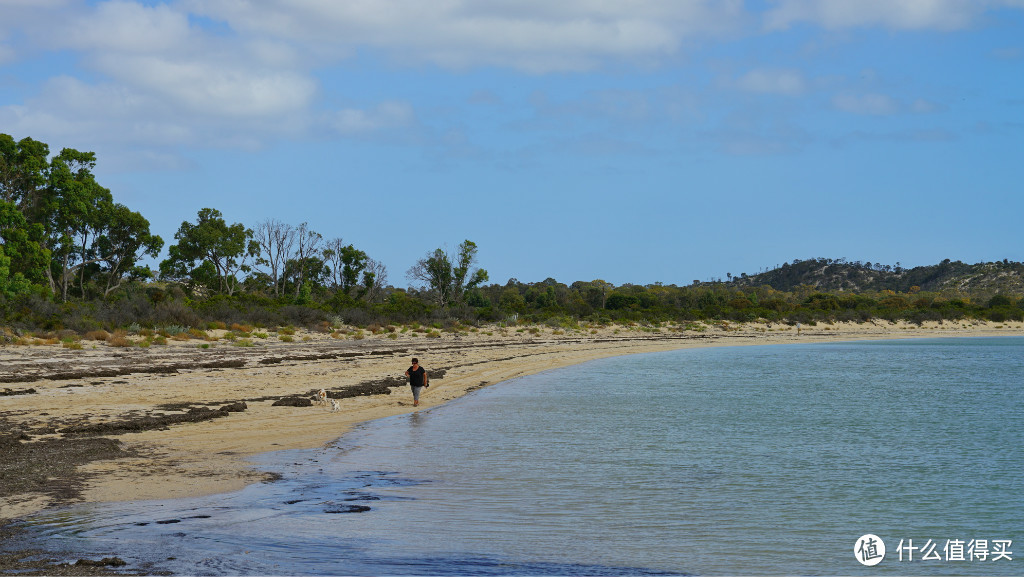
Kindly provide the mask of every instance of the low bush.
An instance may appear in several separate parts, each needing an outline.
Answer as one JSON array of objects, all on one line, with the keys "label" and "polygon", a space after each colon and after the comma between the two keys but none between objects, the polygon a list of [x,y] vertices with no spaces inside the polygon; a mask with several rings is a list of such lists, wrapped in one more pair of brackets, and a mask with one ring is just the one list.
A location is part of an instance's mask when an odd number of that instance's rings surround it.
[{"label": "low bush", "polygon": [[128,339],[126,331],[118,330],[111,334],[110,334],[106,340],[108,346],[115,347],[129,347],[133,346],[132,341]]}]

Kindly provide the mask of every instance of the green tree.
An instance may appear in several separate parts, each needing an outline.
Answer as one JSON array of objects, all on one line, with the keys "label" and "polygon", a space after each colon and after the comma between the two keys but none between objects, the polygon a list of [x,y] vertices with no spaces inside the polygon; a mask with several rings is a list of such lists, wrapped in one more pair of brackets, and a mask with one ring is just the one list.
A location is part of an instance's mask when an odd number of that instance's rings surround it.
[{"label": "green tree", "polygon": [[[325,261],[329,263],[332,270],[331,274],[335,287],[350,296],[354,288],[360,286],[360,276],[367,268],[371,261],[365,252],[357,249],[351,244],[345,245],[341,238],[335,238],[328,242],[327,248],[323,252]],[[372,275],[373,271],[365,271]],[[374,279],[370,277],[371,285]]]},{"label": "green tree", "polygon": [[503,288],[499,300],[499,307],[505,311],[515,313],[525,313],[527,304],[525,299],[519,291],[514,287],[511,286]]},{"label": "green tree", "polygon": [[196,224],[184,221],[174,236],[178,243],[169,247],[169,257],[160,263],[161,278],[185,280],[193,284],[204,285],[208,288],[229,295],[233,295],[240,282],[238,273],[248,273],[251,269],[247,263],[248,258],[256,256],[259,251],[258,243],[252,240],[253,232],[240,223],[228,225],[218,210],[204,207],[198,212]]},{"label": "green tree", "polygon": [[[107,276],[107,290],[117,285],[139,258],[138,250],[155,255],[162,240],[150,234],[148,220],[120,205],[116,205],[109,190],[99,185],[92,172],[96,164],[95,154],[66,148],[48,162],[49,146],[27,137],[16,143],[10,135],[0,134],[0,233],[12,273],[20,273],[32,283],[46,282],[51,290],[66,301],[76,278],[84,297],[87,283],[95,273]],[[20,213],[21,221],[15,218],[12,209]]]},{"label": "green tree", "polygon": [[443,307],[461,303],[466,290],[476,287],[489,279],[486,270],[472,268],[476,261],[477,245],[466,239],[459,247],[459,251],[454,262],[445,250],[439,248],[420,260],[407,271],[407,277],[411,280],[424,282],[429,289],[433,291],[439,303]]},{"label": "green tree", "polygon": [[601,279],[595,279],[589,283],[590,285],[590,292],[592,305],[596,308],[602,309],[606,308],[608,298],[614,288],[614,285]]},{"label": "green tree", "polygon": [[3,248],[7,259],[8,275],[20,275],[33,285],[43,285],[48,282],[46,273],[50,260],[50,253],[42,247],[43,229],[40,224],[29,224],[13,202],[0,201],[0,244]]},{"label": "green tree", "polygon": [[0,245],[0,297],[10,299],[27,293],[31,291],[31,284],[21,272],[11,273],[11,258],[6,256],[3,245]]},{"label": "green tree", "polygon": [[320,272],[308,270],[305,265],[309,263],[322,262],[319,258],[321,251],[319,246],[323,239],[322,235],[309,228],[307,222],[302,222],[295,230],[296,248],[294,262],[298,266],[293,269],[294,282],[296,289],[295,295],[298,299],[300,289],[305,282],[307,273]]},{"label": "green tree", "polygon": [[99,260],[106,265],[102,271],[106,278],[104,297],[121,286],[126,277],[133,273],[140,276],[142,271],[136,269],[136,265],[144,254],[156,259],[165,243],[161,237],[150,233],[150,222],[139,213],[132,211],[123,205],[115,203],[111,205],[103,216],[106,231],[96,241]]},{"label": "green tree", "polygon": [[28,210],[28,219],[43,225],[45,236],[43,246],[51,252],[51,263],[47,272],[51,290],[66,301],[71,286],[77,275],[82,286],[84,295],[85,269],[88,265],[101,262],[94,245],[106,226],[104,215],[113,203],[111,192],[97,183],[92,173],[95,163],[95,154],[66,148],[50,162],[47,186]]},{"label": "green tree", "polygon": [[26,213],[35,202],[46,185],[49,166],[49,149],[46,144],[27,137],[17,142],[9,134],[0,134],[0,200],[11,203],[21,212]]},{"label": "green tree", "polygon": [[292,259],[285,264],[284,277],[292,279],[298,286],[295,296],[296,299],[301,299],[301,293],[305,287],[309,287],[310,291],[314,288],[322,288],[326,281],[330,280],[330,267],[321,259],[315,256],[310,256],[303,259]]}]

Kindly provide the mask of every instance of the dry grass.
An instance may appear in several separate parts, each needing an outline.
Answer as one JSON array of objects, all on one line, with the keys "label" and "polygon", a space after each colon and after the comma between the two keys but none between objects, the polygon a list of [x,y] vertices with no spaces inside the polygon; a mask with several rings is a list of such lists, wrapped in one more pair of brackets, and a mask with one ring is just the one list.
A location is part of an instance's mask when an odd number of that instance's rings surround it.
[{"label": "dry grass", "polygon": [[123,330],[117,330],[112,334],[110,334],[106,340],[108,346],[115,347],[129,347],[133,346],[132,341],[127,338],[127,332]]},{"label": "dry grass", "polygon": [[95,330],[93,331],[89,331],[85,334],[84,339],[88,340],[101,341],[106,341],[110,335],[104,330]]}]

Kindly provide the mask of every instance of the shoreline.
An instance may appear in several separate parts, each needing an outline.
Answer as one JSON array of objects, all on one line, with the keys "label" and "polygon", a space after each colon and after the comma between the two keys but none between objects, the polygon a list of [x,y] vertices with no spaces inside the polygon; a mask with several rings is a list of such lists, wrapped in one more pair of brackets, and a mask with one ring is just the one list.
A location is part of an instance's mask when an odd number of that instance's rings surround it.
[{"label": "shoreline", "polygon": [[[844,323],[797,328],[780,325],[717,323],[699,332],[668,327],[595,327],[576,332],[542,327],[483,330],[475,333],[445,333],[441,337],[368,335],[363,338],[339,340],[317,333],[299,333],[295,342],[271,342],[247,349],[220,342],[204,350],[194,342],[173,343],[165,347],[117,349],[100,343],[87,350],[70,350],[51,345],[0,348],[0,425],[10,433],[0,446],[28,460],[75,454],[61,470],[44,472],[43,485],[10,486],[11,470],[0,470],[0,524],[62,505],[202,496],[230,492],[271,478],[249,459],[264,452],[315,447],[334,441],[360,423],[440,405],[482,387],[526,375],[606,357],[690,348],[913,338],[1024,336],[1024,323],[965,322],[915,325],[877,321],[863,324]],[[417,408],[401,378],[411,356],[418,356],[432,377]],[[339,398],[340,412],[321,406],[274,406],[276,399],[305,396],[322,387]],[[246,410],[213,415],[216,407],[245,402]],[[216,416],[189,422],[189,415]],[[82,447],[98,447],[91,457]]]}]

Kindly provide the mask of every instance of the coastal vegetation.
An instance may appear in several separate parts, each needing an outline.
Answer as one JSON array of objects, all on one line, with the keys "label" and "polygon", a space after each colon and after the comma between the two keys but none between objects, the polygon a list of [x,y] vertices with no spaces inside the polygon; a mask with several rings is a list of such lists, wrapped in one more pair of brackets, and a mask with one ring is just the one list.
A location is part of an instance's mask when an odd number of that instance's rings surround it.
[{"label": "coastal vegetation", "polygon": [[[477,267],[479,246],[467,239],[451,254],[437,247],[407,271],[410,288],[389,285],[387,267],[339,237],[328,239],[304,223],[292,225],[271,219],[251,225],[230,222],[218,208],[199,207],[194,221],[184,221],[169,242],[151,231],[148,219],[120,203],[94,179],[95,154],[66,148],[52,157],[46,143],[0,134],[0,326],[0,342],[14,342],[30,331],[60,333],[51,337],[69,348],[81,347],[81,340],[103,340],[114,346],[129,346],[125,332],[143,336],[147,347],[178,338],[206,338],[202,330],[231,328],[233,345],[245,347],[268,337],[271,328],[281,340],[293,338],[295,325],[337,335],[342,324],[398,335],[410,330],[440,337],[439,330],[491,324],[546,324],[560,330],[586,324],[675,322],[682,326],[710,321],[785,323],[982,320],[1024,321],[1024,263],[1007,261],[970,264],[947,260],[935,265],[915,267],[823,258],[788,262],[764,271],[685,285],[615,285],[599,279],[564,283],[551,278],[538,282],[489,283],[488,271]],[[155,270],[143,263],[162,254],[166,243],[166,255]]]}]

